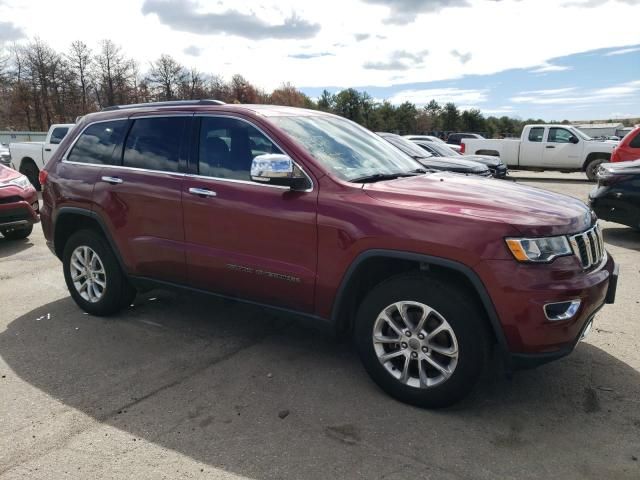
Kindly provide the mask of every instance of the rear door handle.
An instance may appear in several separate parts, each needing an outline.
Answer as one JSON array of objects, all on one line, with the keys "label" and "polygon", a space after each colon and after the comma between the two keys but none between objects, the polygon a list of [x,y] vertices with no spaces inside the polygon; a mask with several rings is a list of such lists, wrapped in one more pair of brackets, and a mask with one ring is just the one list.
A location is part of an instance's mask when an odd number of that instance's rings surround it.
[{"label": "rear door handle", "polygon": [[207,189],[197,188],[189,188],[189,193],[203,197],[215,197],[217,196],[216,192]]},{"label": "rear door handle", "polygon": [[100,179],[104,182],[106,182],[112,184],[121,184],[123,183],[123,179],[116,177],[104,176]]}]

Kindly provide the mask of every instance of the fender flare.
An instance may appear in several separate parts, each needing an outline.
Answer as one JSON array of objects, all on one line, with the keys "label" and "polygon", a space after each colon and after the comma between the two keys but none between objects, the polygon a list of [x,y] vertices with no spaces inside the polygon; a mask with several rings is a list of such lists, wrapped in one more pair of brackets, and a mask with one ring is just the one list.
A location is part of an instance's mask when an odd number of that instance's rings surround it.
[{"label": "fender flare", "polygon": [[337,292],[331,314],[331,321],[334,326],[338,325],[340,312],[346,301],[346,289],[359,266],[368,259],[378,257],[412,261],[439,266],[453,270],[465,276],[473,287],[486,311],[489,322],[494,333],[499,347],[504,354],[508,354],[509,350],[503,328],[492,300],[479,276],[468,266],[459,262],[445,258],[409,252],[383,249],[372,249],[360,253],[350,265],[343,277]]},{"label": "fender flare", "polygon": [[97,212],[83,208],[66,206],[68,207],[61,207],[52,219],[54,246],[54,250],[56,250],[55,241],[57,224],[60,217],[69,215],[78,216],[82,216],[94,220],[99,226],[101,231],[114,253],[123,272],[127,272],[128,271],[117,246],[103,220]]}]

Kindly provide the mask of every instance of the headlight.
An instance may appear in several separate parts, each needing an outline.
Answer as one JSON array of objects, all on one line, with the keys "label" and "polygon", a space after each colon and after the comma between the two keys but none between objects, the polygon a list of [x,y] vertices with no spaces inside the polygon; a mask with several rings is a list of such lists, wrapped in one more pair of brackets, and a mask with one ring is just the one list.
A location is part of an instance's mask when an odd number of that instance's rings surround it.
[{"label": "headlight", "polygon": [[18,177],[4,182],[0,182],[0,186],[7,186],[14,185],[19,187],[23,189],[25,189],[29,188],[30,184],[30,183],[27,177],[23,175],[21,175]]},{"label": "headlight", "polygon": [[521,262],[548,262],[559,256],[571,255],[573,253],[568,239],[564,236],[556,237],[532,238],[531,239],[517,238],[507,238],[506,242],[509,249],[516,259]]}]

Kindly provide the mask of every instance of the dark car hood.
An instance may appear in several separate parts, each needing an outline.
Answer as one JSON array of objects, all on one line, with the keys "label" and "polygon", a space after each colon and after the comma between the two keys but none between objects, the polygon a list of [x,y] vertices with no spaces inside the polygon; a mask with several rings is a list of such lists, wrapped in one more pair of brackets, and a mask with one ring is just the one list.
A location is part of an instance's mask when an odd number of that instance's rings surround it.
[{"label": "dark car hood", "polygon": [[453,157],[429,157],[427,158],[421,158],[417,159],[420,163],[426,167],[435,169],[436,170],[442,170],[451,171],[459,173],[471,173],[478,174],[486,171],[486,166],[480,163],[461,158]]},{"label": "dark car hood", "polygon": [[364,185],[364,191],[371,197],[381,201],[418,209],[422,211],[469,217],[477,217],[511,225],[517,229],[525,236],[539,236],[556,235],[581,232],[590,227],[595,219],[590,209],[582,202],[574,198],[528,186],[492,179],[458,175],[445,172],[438,172],[419,176],[404,178]]},{"label": "dark car hood", "polygon": [[601,163],[600,168],[612,174],[636,174],[640,173],[640,159],[636,160],[602,164]]},{"label": "dark car hood", "polygon": [[463,158],[486,165],[491,168],[496,168],[503,164],[503,163],[499,157],[492,156],[486,155],[464,155]]}]

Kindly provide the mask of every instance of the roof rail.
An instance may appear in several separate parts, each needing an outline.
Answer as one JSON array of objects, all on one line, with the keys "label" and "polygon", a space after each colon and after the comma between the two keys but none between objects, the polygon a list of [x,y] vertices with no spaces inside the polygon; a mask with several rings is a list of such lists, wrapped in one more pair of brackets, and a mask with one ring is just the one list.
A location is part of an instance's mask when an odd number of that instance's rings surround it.
[{"label": "roof rail", "polygon": [[116,105],[103,108],[101,111],[112,111],[124,109],[155,107],[175,106],[177,107],[182,106],[205,105],[223,105],[226,103],[219,100],[209,99],[200,99],[198,100],[185,100],[169,101],[153,102],[123,105]]}]

